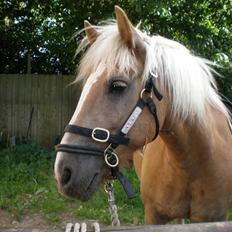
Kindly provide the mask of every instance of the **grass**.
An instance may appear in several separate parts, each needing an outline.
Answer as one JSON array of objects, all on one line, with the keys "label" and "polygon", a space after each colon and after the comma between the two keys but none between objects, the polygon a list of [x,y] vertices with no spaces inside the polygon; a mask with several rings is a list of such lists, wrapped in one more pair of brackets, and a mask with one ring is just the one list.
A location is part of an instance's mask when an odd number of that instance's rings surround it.
[{"label": "grass", "polygon": [[[55,158],[55,153],[44,149],[33,144],[26,144],[22,145],[19,145],[13,148],[4,149],[0,150],[0,176],[1,180],[0,189],[0,209],[3,209],[16,215],[19,221],[25,214],[36,213],[40,213],[54,226],[58,225],[62,219],[62,215],[69,215],[77,220],[86,219],[94,219],[106,224],[110,224],[110,216],[108,212],[108,206],[106,194],[102,188],[88,203],[83,203],[65,198],[58,193],[53,176],[53,166]],[[134,220],[139,221],[139,223],[143,223],[143,207],[139,196],[132,200],[128,200],[121,186],[117,183],[114,183],[115,189],[116,202],[118,206],[118,211],[121,224],[132,224]],[[139,184],[134,172],[130,170],[125,170],[128,177],[137,191],[139,190]]]},{"label": "grass", "polygon": [[[13,148],[3,149],[0,150],[0,208],[14,214],[19,221],[24,215],[29,214],[38,213],[45,217],[50,223],[54,227],[58,226],[63,220],[63,216],[70,217],[70,222],[72,219],[79,220],[93,219],[105,224],[110,224],[110,216],[108,210],[107,196],[103,189],[100,189],[96,195],[89,201],[85,203],[65,198],[58,193],[53,176],[53,166],[55,158],[55,153],[32,144],[19,145]],[[132,200],[128,200],[126,195],[119,183],[115,181],[114,185],[116,200],[120,220],[122,225],[131,225],[135,221],[143,225],[143,206],[138,193],[136,198]],[[139,192],[139,185],[138,180],[133,170],[125,169],[124,172],[129,179],[136,191]],[[229,213],[229,220],[232,220],[232,210]],[[185,221],[189,224],[189,219]]]}]

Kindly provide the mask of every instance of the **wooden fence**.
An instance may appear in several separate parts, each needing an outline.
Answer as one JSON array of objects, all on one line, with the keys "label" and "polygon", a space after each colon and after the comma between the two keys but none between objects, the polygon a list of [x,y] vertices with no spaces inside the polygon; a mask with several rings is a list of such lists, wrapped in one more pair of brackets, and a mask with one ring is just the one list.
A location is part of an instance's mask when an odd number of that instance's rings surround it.
[{"label": "wooden fence", "polygon": [[80,86],[76,85],[68,85],[74,80],[74,76],[52,75],[10,75],[0,74],[0,134],[7,134],[7,138],[19,138],[17,139],[29,138],[39,144],[52,147],[59,139],[62,136],[64,127],[70,119],[76,107],[80,91]]},{"label": "wooden fence", "polygon": [[[127,227],[109,227],[101,228],[101,232],[117,232],[121,231],[130,232],[231,232],[232,230],[232,223],[230,222],[218,222],[216,223],[198,223],[194,224],[178,225],[155,225],[149,226]],[[3,232],[65,232],[65,230],[57,230],[33,228],[16,228],[18,229],[10,228],[1,228],[0,226],[0,231]],[[90,230],[86,230],[89,232],[91,231],[94,232],[91,228]]]}]

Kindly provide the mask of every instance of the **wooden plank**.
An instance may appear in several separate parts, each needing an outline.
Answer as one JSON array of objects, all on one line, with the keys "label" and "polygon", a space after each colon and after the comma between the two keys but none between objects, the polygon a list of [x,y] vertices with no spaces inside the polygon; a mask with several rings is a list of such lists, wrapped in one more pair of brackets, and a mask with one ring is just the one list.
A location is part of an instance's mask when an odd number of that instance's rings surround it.
[{"label": "wooden plank", "polygon": [[62,83],[61,98],[61,103],[60,101],[61,107],[61,120],[60,124],[61,123],[60,125],[61,129],[60,134],[63,135],[64,128],[65,124],[65,118],[64,120],[65,115],[65,111],[64,107],[65,103],[64,105],[65,91],[65,87],[64,78],[63,74],[61,78]]},{"label": "wooden plank", "polygon": [[31,138],[32,140],[37,142],[38,140],[37,126],[38,126],[37,120],[38,114],[38,75],[32,75],[31,82],[32,80],[31,91],[31,106],[34,110],[32,118],[31,127]]},{"label": "wooden plank", "polygon": [[28,117],[27,128],[26,134],[28,139],[31,139],[32,135],[32,122],[34,114],[34,108],[32,100],[33,93],[32,86],[33,79],[33,75],[29,75],[28,78],[28,82],[27,99],[28,109],[29,113]]},{"label": "wooden plank", "polygon": [[0,83],[1,92],[0,101],[0,126],[1,140],[2,138],[1,143],[5,145],[8,143],[8,125],[7,108],[7,95],[8,97],[7,88],[7,78],[5,75],[1,75],[0,80],[1,78]]},{"label": "wooden plank", "polygon": [[77,86],[70,83],[74,80],[70,80],[69,87],[68,85],[69,91],[69,114],[70,118],[71,118],[76,108],[78,101],[76,94],[76,92],[77,92],[75,87]]},{"label": "wooden plank", "polygon": [[78,103],[79,98],[80,94],[80,85],[76,84],[71,84],[74,80],[74,78],[71,79],[70,76],[65,76],[66,82],[66,90],[68,94],[68,96],[66,98],[67,109],[67,113],[68,121],[70,120],[75,110]]},{"label": "wooden plank", "polygon": [[[193,224],[177,225],[156,225],[148,226],[126,227],[105,227],[101,228],[101,232],[116,232],[120,231],[135,232],[184,232],[231,232],[232,230],[232,222],[218,222],[216,223],[197,223]],[[0,226],[0,231],[3,232],[63,232],[65,231],[60,229],[55,230],[51,229],[31,228],[16,228],[18,229],[10,228],[1,228]],[[90,228],[88,228],[88,231],[94,231]]]},{"label": "wooden plank", "polygon": [[67,125],[71,118],[70,116],[69,107],[69,88],[68,83],[69,85],[69,81],[68,77],[64,76],[63,77],[63,83],[64,89],[63,102],[62,107],[63,105],[63,127],[64,129],[65,125]]},{"label": "wooden plank", "polygon": [[7,124],[6,109],[7,92],[6,89],[7,83],[7,79],[5,75],[0,75],[0,132],[2,131],[6,131]]},{"label": "wooden plank", "polygon": [[47,147],[49,147],[53,145],[53,141],[52,137],[51,132],[53,125],[51,118],[52,111],[51,110],[51,98],[52,80],[53,76],[49,76],[47,75],[43,78],[44,86],[44,97],[43,108],[44,106],[43,113],[43,123],[41,129],[41,134],[43,134],[43,139],[44,137],[43,144]]},{"label": "wooden plank", "polygon": [[24,96],[25,92],[24,83],[24,76],[22,75],[20,75],[18,81],[18,94],[17,98],[18,98],[19,109],[17,118],[18,122],[19,137],[22,138],[24,135],[24,121],[25,117],[24,112]]},{"label": "wooden plank", "polygon": [[37,95],[37,122],[36,120],[37,128],[37,135],[36,142],[39,144],[43,144],[43,134],[41,134],[41,129],[43,122],[43,116],[44,118],[43,112],[44,108],[43,110],[44,97],[43,90],[44,92],[43,85],[43,76],[38,75],[40,76],[38,76]]},{"label": "wooden plank", "polygon": [[70,103],[71,115],[73,114],[75,110],[79,100],[82,88],[81,87],[81,81],[80,83],[76,83],[71,86],[71,94],[72,98],[70,99]]},{"label": "wooden plank", "polygon": [[15,122],[14,119],[16,115],[15,114],[15,93],[14,95],[15,89],[15,77],[11,77],[10,80],[11,80],[10,83],[11,100],[10,104],[11,108],[11,132],[13,136],[16,136],[15,126]]},{"label": "wooden plank", "polygon": [[69,85],[71,81],[69,76],[63,76],[63,90],[62,107],[62,124],[63,130],[66,125],[67,125],[71,118],[72,114],[70,108],[70,87]]},{"label": "wooden plank", "polygon": [[[27,137],[28,129],[30,121],[31,110],[31,77],[32,79],[31,75],[26,75],[24,78],[23,83],[24,81],[24,118],[23,123],[24,131],[23,136],[26,137]],[[29,130],[29,134],[30,136],[30,132]]]},{"label": "wooden plank", "polygon": [[219,222],[217,223],[197,223],[189,224],[181,225],[183,224],[176,225],[170,224],[172,225],[159,225],[145,226],[129,227],[111,228],[104,228],[100,231],[104,231],[106,232],[110,231],[113,232],[122,231],[139,232],[143,232],[141,231],[148,232],[231,232],[232,230],[232,223],[230,222]]},{"label": "wooden plank", "polygon": [[56,143],[57,138],[59,133],[60,121],[60,116],[59,112],[60,108],[60,103],[59,94],[60,96],[59,90],[60,92],[59,85],[59,76],[55,76],[55,75],[51,77],[51,84],[50,103],[50,114],[51,112],[50,119],[50,123],[51,127],[50,130],[51,144],[53,147]]},{"label": "wooden plank", "polygon": [[56,143],[60,143],[61,138],[63,134],[62,116],[62,106],[63,90],[63,75],[58,75],[56,84],[57,88],[56,102],[58,114],[57,112],[57,119],[58,123],[57,128],[57,132]]},{"label": "wooden plank", "polygon": [[48,75],[42,75],[44,76],[40,76],[40,82],[41,86],[40,91],[40,105],[39,103],[40,108],[38,121],[39,125],[38,129],[39,137],[39,143],[42,144],[47,147],[51,146],[51,140],[52,140],[50,136],[50,130],[52,126],[51,124],[50,113],[50,102],[51,82],[51,77],[50,79]]},{"label": "wooden plank", "polygon": [[5,92],[6,90],[6,102],[5,100],[6,106],[5,104],[6,110],[6,114],[5,114],[7,126],[7,131],[9,132],[10,136],[12,136],[11,131],[12,126],[11,123],[11,105],[10,107],[11,99],[11,85],[10,87],[11,82],[11,78],[10,77],[6,79]]},{"label": "wooden plank", "polygon": [[20,115],[21,115],[20,119],[21,131],[21,135],[23,139],[25,139],[26,131],[27,112],[26,111],[26,101],[27,87],[27,83],[26,76],[24,75],[20,77],[20,100],[21,98],[20,107]]},{"label": "wooden plank", "polygon": [[14,107],[14,133],[17,138],[19,137],[19,132],[18,117],[20,110],[20,106],[18,98],[20,89],[19,88],[19,80],[20,76],[19,75],[15,75],[14,80],[14,87],[12,93],[12,94],[14,98],[14,103],[13,101]]}]

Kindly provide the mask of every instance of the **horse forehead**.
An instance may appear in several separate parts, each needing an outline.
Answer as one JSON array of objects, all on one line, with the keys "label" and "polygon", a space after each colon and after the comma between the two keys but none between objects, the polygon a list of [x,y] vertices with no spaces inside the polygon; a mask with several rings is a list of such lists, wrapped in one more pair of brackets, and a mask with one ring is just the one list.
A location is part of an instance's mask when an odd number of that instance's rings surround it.
[{"label": "horse forehead", "polygon": [[82,94],[83,96],[83,94],[85,95],[86,91],[87,93],[89,89],[90,90],[93,85],[97,82],[100,81],[101,77],[100,79],[101,75],[102,77],[101,73],[95,72],[96,73],[92,73],[86,80],[83,87]]},{"label": "horse forehead", "polygon": [[104,79],[104,76],[107,76],[103,74],[104,70],[100,71],[98,68],[98,70],[90,75],[85,81],[85,83],[79,100],[75,111],[70,121],[70,124],[76,123],[75,122],[82,109],[85,104],[86,106],[86,100],[89,95],[90,94],[92,89],[95,84],[101,81],[101,79]]},{"label": "horse forehead", "polygon": [[101,70],[97,69],[96,72],[92,73],[86,80],[83,88],[79,102],[83,101],[85,100],[87,96],[90,92],[95,83],[99,82],[103,82],[105,80],[106,76],[106,74],[104,70]]}]

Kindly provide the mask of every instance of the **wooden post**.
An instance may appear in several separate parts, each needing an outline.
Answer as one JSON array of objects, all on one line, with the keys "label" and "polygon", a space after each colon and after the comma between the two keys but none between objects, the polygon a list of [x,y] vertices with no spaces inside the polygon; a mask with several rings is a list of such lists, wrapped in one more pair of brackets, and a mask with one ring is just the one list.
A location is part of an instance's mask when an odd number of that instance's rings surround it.
[{"label": "wooden post", "polygon": [[[176,225],[171,224],[167,225],[157,225],[147,226],[127,227],[105,227],[101,228],[101,232],[117,232],[121,231],[130,232],[231,232],[232,230],[232,222],[218,222],[216,223],[199,223],[180,225],[182,224]],[[28,228],[16,228],[18,229],[10,228],[1,228],[0,226],[0,231],[3,232],[64,232],[65,230],[58,229],[56,230],[50,229]],[[93,231],[92,228],[88,228],[87,232]]]}]

